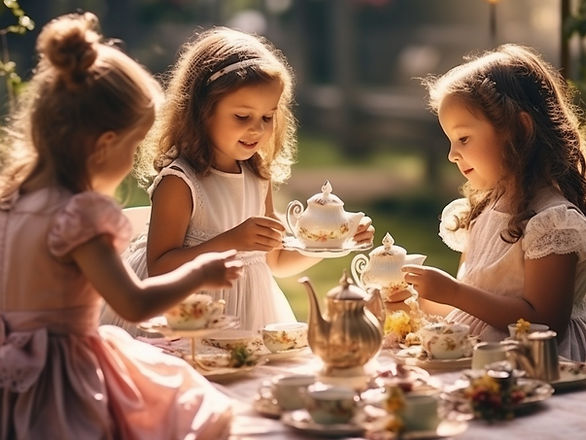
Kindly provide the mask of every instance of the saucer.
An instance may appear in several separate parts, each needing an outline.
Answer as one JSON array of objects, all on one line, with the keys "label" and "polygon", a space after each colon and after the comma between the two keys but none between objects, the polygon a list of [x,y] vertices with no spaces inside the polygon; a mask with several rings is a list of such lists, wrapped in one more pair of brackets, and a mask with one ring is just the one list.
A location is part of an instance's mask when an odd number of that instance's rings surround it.
[{"label": "saucer", "polygon": [[286,236],[283,241],[283,248],[287,250],[294,250],[305,256],[323,258],[337,258],[346,256],[351,252],[358,252],[367,250],[373,247],[373,243],[368,243],[359,245],[351,240],[347,241],[341,248],[313,248],[305,246],[304,244],[295,237],[291,236]]},{"label": "saucer", "polygon": [[227,315],[221,315],[206,327],[192,330],[174,329],[168,326],[166,318],[163,316],[156,316],[147,321],[141,322],[136,326],[147,333],[160,334],[164,336],[181,337],[200,337],[217,332],[219,330],[233,328],[239,325],[239,319],[237,316]]},{"label": "saucer", "polygon": [[560,378],[549,383],[554,387],[555,391],[564,391],[584,386],[586,385],[586,363],[567,361],[560,361],[559,366]]},{"label": "saucer", "polygon": [[312,353],[311,349],[307,346],[304,347],[291,349],[274,352],[263,353],[263,356],[267,358],[269,362],[274,361],[286,360],[292,358],[300,356],[304,356],[308,355]]},{"label": "saucer", "polygon": [[468,356],[452,359],[447,359],[427,358],[420,345],[414,345],[396,352],[395,357],[403,362],[407,365],[412,365],[431,370],[457,370],[471,367],[472,357]]},{"label": "saucer", "polygon": [[299,431],[308,434],[325,437],[334,437],[357,436],[363,434],[365,428],[355,423],[339,424],[320,424],[313,421],[309,413],[304,409],[288,412],[284,412],[281,417],[281,421],[286,425]]},{"label": "saucer", "polygon": [[273,418],[277,419],[281,417],[282,412],[275,399],[270,396],[262,396],[258,393],[254,398],[252,406],[255,411],[264,417]]}]

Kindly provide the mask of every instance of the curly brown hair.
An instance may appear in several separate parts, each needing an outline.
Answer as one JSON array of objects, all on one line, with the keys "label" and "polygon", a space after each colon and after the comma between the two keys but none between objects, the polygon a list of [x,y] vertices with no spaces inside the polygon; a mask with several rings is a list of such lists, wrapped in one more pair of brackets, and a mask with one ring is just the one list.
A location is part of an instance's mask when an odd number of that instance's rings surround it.
[{"label": "curly brown hair", "polygon": [[[242,87],[278,80],[284,88],[274,118],[274,130],[269,142],[258,152],[246,161],[256,175],[277,183],[284,182],[289,176],[296,149],[296,122],[291,109],[293,102],[293,73],[283,54],[263,37],[248,34],[225,27],[214,27],[201,33],[183,46],[178,61],[166,76],[167,88],[166,92],[167,98],[151,132],[139,149],[140,153],[135,168],[135,173],[143,184],[148,185],[154,173],[159,171],[172,160],[180,156],[187,160],[198,174],[204,175],[212,168],[213,150],[207,131],[207,123],[220,99]],[[259,60],[222,75],[212,81],[210,77],[224,68],[244,60]]]},{"label": "curly brown hair", "polygon": [[57,183],[75,193],[91,189],[88,168],[88,160],[94,151],[96,142],[100,135],[108,131],[121,133],[134,127],[147,117],[152,117],[156,104],[162,97],[161,87],[144,68],[102,38],[98,30],[98,19],[92,13],[65,14],[49,22],[42,30],[37,40],[37,50],[40,60],[24,94],[20,97],[18,109],[11,117],[4,139],[8,141],[9,161],[0,178],[0,196],[6,196],[18,188],[35,170],[50,169]]},{"label": "curly brown hair", "polygon": [[[521,239],[527,221],[534,213],[531,209],[531,203],[539,189],[548,186],[555,188],[582,211],[586,213],[586,166],[583,136],[580,125],[581,112],[573,103],[573,93],[561,75],[533,49],[513,44],[507,44],[479,55],[466,58],[466,62],[452,69],[440,77],[427,77],[423,82],[429,93],[429,105],[436,114],[445,96],[456,96],[462,99],[471,111],[478,111],[494,126],[495,130],[505,135],[505,146],[503,156],[504,167],[513,179],[512,194],[507,194],[507,199],[512,202],[512,215],[507,228],[501,235],[502,239],[512,243]],[[503,188],[495,188],[485,191],[474,190],[467,182],[461,190],[470,202],[471,210],[458,220],[459,228],[468,228],[471,223],[489,203],[501,195]],[[531,124],[526,124],[522,119],[522,112],[530,116]]]}]

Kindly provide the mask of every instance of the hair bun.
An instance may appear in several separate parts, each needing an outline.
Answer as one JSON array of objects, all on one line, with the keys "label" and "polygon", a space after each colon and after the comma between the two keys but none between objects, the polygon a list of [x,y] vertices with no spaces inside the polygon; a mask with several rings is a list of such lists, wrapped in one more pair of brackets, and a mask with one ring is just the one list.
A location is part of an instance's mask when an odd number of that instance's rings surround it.
[{"label": "hair bun", "polygon": [[92,66],[98,56],[96,44],[100,39],[99,33],[95,30],[98,25],[98,19],[94,14],[88,12],[81,14],[69,14],[53,20],[44,27],[37,40],[37,50],[43,56],[58,70],[68,85],[77,85],[82,83],[87,76],[88,69]]}]

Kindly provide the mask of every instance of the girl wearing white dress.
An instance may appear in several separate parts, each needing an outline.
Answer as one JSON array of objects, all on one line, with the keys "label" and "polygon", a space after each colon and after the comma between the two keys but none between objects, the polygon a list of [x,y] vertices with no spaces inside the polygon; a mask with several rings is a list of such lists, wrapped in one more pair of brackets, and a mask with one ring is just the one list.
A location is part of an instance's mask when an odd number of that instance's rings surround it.
[{"label": "girl wearing white dress", "polygon": [[435,267],[405,266],[405,280],[413,285],[429,310],[447,312],[447,319],[469,324],[474,335],[486,340],[497,340],[507,336],[507,325],[521,318],[531,322],[546,324],[557,332],[560,354],[574,360],[586,361],[586,164],[583,139],[566,84],[562,77],[533,50],[515,45],[505,45],[454,68],[441,77],[426,80],[431,104],[450,143],[448,158],[468,180],[463,189],[465,198],[454,201],[443,210],[439,234],[448,246],[463,253],[456,279]]},{"label": "girl wearing white dress", "polygon": [[[150,189],[152,205],[148,239],[131,247],[128,260],[140,276],[150,276],[165,273],[205,252],[235,248],[244,262],[244,273],[231,289],[211,290],[205,293],[226,300],[226,314],[239,316],[241,329],[257,330],[271,322],[294,321],[295,317],[289,304],[272,276],[293,276],[321,260],[282,249],[282,241],[285,228],[274,212],[271,184],[284,182],[289,176],[295,149],[295,121],[291,112],[293,85],[291,71],[282,54],[264,39],[234,30],[220,27],[208,30],[184,46],[181,57],[173,69],[167,91],[167,101],[145,148],[142,162],[155,167],[158,173]],[[372,241],[374,229],[366,217],[354,237],[357,242]],[[120,325],[127,326],[113,316],[103,316],[102,322],[108,319]]]}]

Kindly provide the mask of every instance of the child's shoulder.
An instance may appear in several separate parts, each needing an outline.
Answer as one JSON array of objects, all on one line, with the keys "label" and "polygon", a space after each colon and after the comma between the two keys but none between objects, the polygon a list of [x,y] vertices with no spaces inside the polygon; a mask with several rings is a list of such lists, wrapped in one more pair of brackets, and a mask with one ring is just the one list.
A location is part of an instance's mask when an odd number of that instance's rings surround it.
[{"label": "child's shoulder", "polygon": [[48,242],[51,252],[57,256],[64,256],[77,246],[88,241],[98,235],[107,235],[111,237],[113,245],[117,250],[122,251],[128,243],[131,233],[130,225],[117,202],[110,197],[95,192],[87,191],[71,196],[59,211],[55,212],[48,234]]},{"label": "child's shoulder", "polygon": [[470,210],[470,204],[467,198],[459,198],[447,204],[444,208],[440,217],[439,234],[445,244],[453,250],[460,252],[463,252],[468,242],[468,230],[459,227],[460,221]]},{"label": "child's shoulder", "polygon": [[586,257],[586,216],[562,195],[558,193],[551,193],[542,197],[538,197],[533,205],[535,215],[528,220],[523,239],[523,248],[528,258],[539,258],[553,253],[562,254],[577,252],[582,258]]}]

